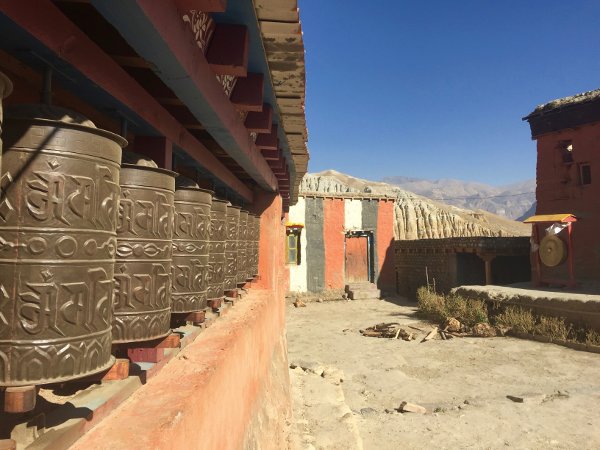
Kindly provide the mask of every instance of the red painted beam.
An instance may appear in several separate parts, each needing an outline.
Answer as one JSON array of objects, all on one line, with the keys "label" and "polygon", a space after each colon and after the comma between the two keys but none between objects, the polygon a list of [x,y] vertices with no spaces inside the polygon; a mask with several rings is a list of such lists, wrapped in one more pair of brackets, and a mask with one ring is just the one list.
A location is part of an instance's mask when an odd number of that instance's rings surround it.
[{"label": "red painted beam", "polygon": [[252,202],[253,192],[228,169],[205,147],[164,109],[161,105],[108,55],[63,14],[50,0],[37,0],[34,7],[31,1],[0,1],[0,11],[55,53],[73,66],[97,85],[134,111],[143,119],[173,143],[179,146],[211,173],[246,199]]},{"label": "red painted beam", "polygon": [[227,7],[227,0],[172,0],[180,11],[199,10],[207,13],[218,12],[218,13],[225,12]]},{"label": "red painted beam", "polygon": [[281,154],[280,150],[261,150],[261,152],[263,156],[267,162],[272,160],[274,161],[279,160]]},{"label": "red painted beam", "polygon": [[263,74],[257,73],[248,73],[245,78],[238,78],[230,98],[231,102],[240,110],[245,111],[250,111],[261,112],[263,104],[264,84],[264,78]]},{"label": "red painted beam", "polygon": [[[276,190],[276,179],[272,172],[253,143],[248,137],[248,131],[240,119],[239,114],[231,103],[226,101],[227,98],[204,56],[198,50],[197,44],[189,37],[190,30],[184,26],[180,15],[171,2],[150,0],[137,0],[137,3],[151,22],[178,61],[186,71],[208,104],[213,110],[236,143],[246,161],[237,161],[261,186]],[[261,100],[258,111],[262,110],[262,82],[260,93]],[[242,82],[248,78],[239,78],[236,83],[236,88]]]},{"label": "red painted beam", "polygon": [[258,135],[255,143],[256,147],[262,150],[278,150],[279,146],[278,137],[278,129],[277,125],[272,125],[270,134],[260,134]]},{"label": "red painted beam", "polygon": [[212,36],[206,56],[212,70],[218,75],[230,75],[238,77],[246,77],[247,73],[249,44],[249,35],[246,27],[242,25],[218,24]]},{"label": "red painted beam", "polygon": [[273,112],[271,105],[267,104],[263,104],[262,111],[260,112],[248,112],[246,117],[245,124],[246,128],[251,132],[262,133],[271,133],[271,128]]}]

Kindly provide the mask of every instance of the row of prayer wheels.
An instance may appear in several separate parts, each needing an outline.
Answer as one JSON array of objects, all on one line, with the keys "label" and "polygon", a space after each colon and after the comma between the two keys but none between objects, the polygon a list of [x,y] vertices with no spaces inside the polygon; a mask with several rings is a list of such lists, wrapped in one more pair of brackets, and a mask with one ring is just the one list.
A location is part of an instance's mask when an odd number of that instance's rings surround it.
[{"label": "row of prayer wheels", "polygon": [[[23,105],[7,108],[1,133],[4,143],[1,170],[2,189],[0,200],[0,387],[37,385],[67,381],[107,370],[113,363],[112,345],[158,339],[171,333],[171,315],[203,311],[212,300],[221,298],[258,274],[259,217],[214,197],[212,193],[181,177],[176,184],[176,173],[157,167],[154,162],[122,149],[127,142],[121,137],[97,128],[86,119],[68,110],[42,105]],[[8,81],[0,76],[0,98],[10,91]]]}]

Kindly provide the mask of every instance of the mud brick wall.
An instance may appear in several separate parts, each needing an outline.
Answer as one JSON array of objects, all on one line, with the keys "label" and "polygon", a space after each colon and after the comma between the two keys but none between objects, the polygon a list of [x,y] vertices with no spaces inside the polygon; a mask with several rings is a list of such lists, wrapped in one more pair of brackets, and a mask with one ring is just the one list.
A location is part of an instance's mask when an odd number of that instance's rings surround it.
[{"label": "mud brick wall", "polygon": [[400,249],[396,248],[396,283],[397,293],[410,299],[415,299],[416,292],[419,287],[427,285],[427,276],[431,286],[434,282],[437,292],[446,292],[456,285],[456,254],[452,253],[427,252],[410,249]]},{"label": "mud brick wall", "polygon": [[414,300],[417,288],[427,285],[427,276],[431,286],[435,283],[436,291],[446,293],[460,284],[485,284],[484,261],[477,255],[493,255],[492,270],[493,278],[505,284],[529,280],[529,237],[468,237],[465,238],[431,239],[394,241],[396,284],[396,293]]}]

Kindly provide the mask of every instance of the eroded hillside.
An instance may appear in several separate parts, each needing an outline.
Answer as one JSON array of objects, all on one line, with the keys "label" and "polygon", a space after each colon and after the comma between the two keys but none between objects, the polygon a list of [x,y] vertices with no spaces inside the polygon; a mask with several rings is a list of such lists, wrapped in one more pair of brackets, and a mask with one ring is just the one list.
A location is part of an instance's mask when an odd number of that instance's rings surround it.
[{"label": "eroded hillside", "polygon": [[301,192],[345,193],[354,192],[358,193],[365,192],[386,195],[395,198],[395,235],[397,239],[414,239],[479,236],[520,236],[529,235],[530,230],[529,226],[482,210],[475,211],[461,208],[434,201],[428,199],[386,183],[376,182],[356,178],[331,170],[305,176],[300,187]]}]

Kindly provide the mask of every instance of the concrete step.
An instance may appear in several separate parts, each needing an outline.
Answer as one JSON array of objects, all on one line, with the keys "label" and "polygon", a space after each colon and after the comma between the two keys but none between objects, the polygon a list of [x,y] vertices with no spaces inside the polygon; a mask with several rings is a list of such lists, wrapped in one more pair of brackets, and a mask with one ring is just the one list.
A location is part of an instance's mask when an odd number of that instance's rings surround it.
[{"label": "concrete step", "polygon": [[350,283],[345,285],[345,291],[348,292],[355,290],[377,290],[377,288],[375,284],[370,282],[361,282],[357,283]]},{"label": "concrete step", "polygon": [[353,290],[348,292],[349,298],[354,300],[365,299],[379,299],[381,296],[381,291],[377,289],[373,290],[372,288],[367,290]]}]

